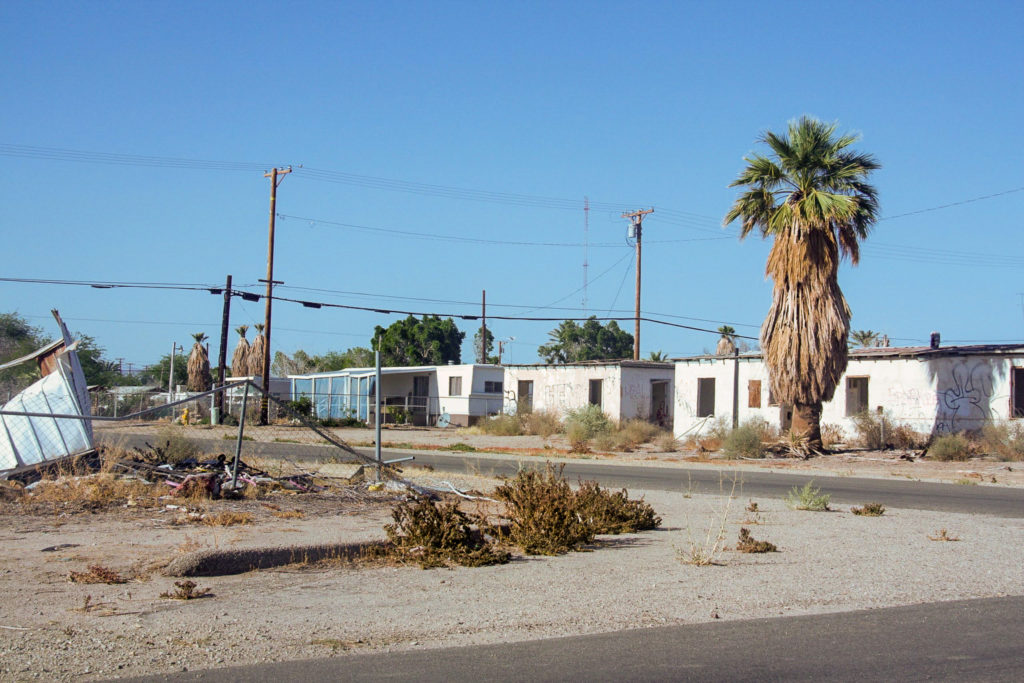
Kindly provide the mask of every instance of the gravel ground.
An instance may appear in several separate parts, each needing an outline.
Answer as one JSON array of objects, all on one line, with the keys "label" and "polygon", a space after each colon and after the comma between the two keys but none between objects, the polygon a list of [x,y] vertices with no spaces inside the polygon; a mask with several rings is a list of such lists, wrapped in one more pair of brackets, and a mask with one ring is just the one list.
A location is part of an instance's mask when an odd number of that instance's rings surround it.
[{"label": "gravel ground", "polygon": [[[0,570],[0,675],[4,680],[106,678],[271,661],[544,638],[677,623],[828,612],[968,598],[1023,594],[1024,521],[912,510],[890,510],[877,519],[854,516],[846,509],[820,513],[791,511],[779,500],[760,499],[758,514],[745,511],[749,498],[650,492],[645,497],[665,520],[662,530],[600,539],[594,550],[555,557],[515,557],[511,564],[496,567],[423,570],[407,566],[336,566],[292,567],[200,580],[213,597],[185,602],[159,598],[174,585],[154,569],[187,549],[356,541],[383,537],[382,526],[390,517],[385,500],[284,498],[273,502],[282,510],[303,509],[305,519],[281,519],[259,502],[246,502],[257,521],[253,526],[222,528],[170,523],[181,511],[134,509],[61,516],[19,515],[5,507],[2,536],[6,551]],[[678,557],[724,524],[728,545],[735,542],[741,524],[758,539],[777,543],[780,552],[760,555],[721,551],[716,567],[684,565]],[[136,578],[122,585],[68,583],[66,576],[96,562]],[[455,485],[483,489],[488,482],[466,475]],[[958,542],[931,541],[944,527]],[[41,549],[66,542],[77,546],[41,553]]]}]

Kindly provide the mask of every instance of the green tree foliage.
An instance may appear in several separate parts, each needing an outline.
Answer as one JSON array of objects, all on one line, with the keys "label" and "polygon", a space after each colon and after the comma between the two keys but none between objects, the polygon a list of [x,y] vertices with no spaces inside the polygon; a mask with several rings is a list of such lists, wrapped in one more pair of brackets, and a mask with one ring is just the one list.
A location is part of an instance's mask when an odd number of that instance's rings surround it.
[{"label": "green tree foliage", "polygon": [[331,371],[354,367],[372,367],[375,363],[374,351],[365,347],[352,347],[342,352],[330,351],[322,355],[313,356],[313,361],[316,368],[320,371]]},{"label": "green tree foliage", "polygon": [[381,364],[387,366],[443,365],[448,362],[461,363],[461,345],[466,333],[460,332],[451,318],[442,319],[435,315],[426,315],[420,320],[411,315],[406,318],[395,322],[387,328],[376,326],[371,348],[377,349],[377,339],[380,338]]},{"label": "green tree foliage", "polygon": [[631,358],[633,351],[633,336],[620,328],[615,320],[604,326],[592,315],[582,326],[570,320],[563,321],[556,329],[549,332],[550,342],[538,348],[538,353],[547,363],[567,363],[591,360],[603,360]]},{"label": "green tree foliage", "polygon": [[[165,354],[158,362],[148,367],[140,374],[140,378],[148,384],[156,385],[164,389],[168,389],[168,378],[170,370],[170,354]],[[187,357],[182,353],[176,353],[174,363],[175,385],[187,385]]]},{"label": "green tree foliage", "polygon": [[870,330],[854,330],[850,332],[848,342],[850,346],[854,348],[859,347],[863,348],[874,347],[880,338],[880,333]]},{"label": "green tree foliage", "polygon": [[[30,325],[23,317],[16,313],[0,313],[0,364],[28,354],[45,345],[48,341],[41,330]],[[35,363],[26,363],[0,372],[0,388],[3,392],[0,396],[0,401],[5,401],[9,392],[18,392],[40,376]]]},{"label": "green tree foliage", "polygon": [[484,357],[483,363],[496,364],[500,361],[497,355],[492,355],[494,344],[494,336],[490,329],[486,329],[486,348],[485,353],[481,353],[482,338],[482,334],[485,330],[481,326],[474,336],[473,353],[473,362],[481,362],[480,359]]}]

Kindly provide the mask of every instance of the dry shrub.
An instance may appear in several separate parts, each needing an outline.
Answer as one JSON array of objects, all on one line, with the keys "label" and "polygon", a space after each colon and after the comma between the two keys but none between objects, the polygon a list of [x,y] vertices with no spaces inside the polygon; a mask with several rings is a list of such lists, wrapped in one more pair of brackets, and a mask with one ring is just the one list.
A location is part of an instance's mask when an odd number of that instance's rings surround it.
[{"label": "dry shrub", "polygon": [[981,434],[981,447],[987,452],[1002,460],[1013,461],[1024,461],[1024,425],[1019,422],[1002,422],[998,423],[985,424]]},{"label": "dry shrub", "polygon": [[209,514],[202,517],[202,523],[209,526],[230,526],[251,524],[253,521],[252,515],[245,513],[229,511],[225,511],[217,514]]},{"label": "dry shrub", "polygon": [[610,534],[629,533],[657,528],[661,523],[661,518],[656,515],[652,507],[642,500],[630,500],[625,489],[615,492],[603,489],[595,482],[590,481],[581,483],[574,497],[579,514],[591,527],[595,534]]},{"label": "dry shrub", "polygon": [[199,444],[181,433],[178,428],[171,425],[164,425],[156,435],[152,447],[155,455],[158,460],[165,463],[176,464],[191,458],[199,458],[202,454],[202,449]]},{"label": "dry shrub", "polygon": [[300,510],[289,510],[287,511],[273,511],[271,514],[275,517],[283,519],[302,519],[306,516],[304,512]]},{"label": "dry shrub", "polygon": [[161,593],[159,597],[167,599],[186,600],[190,600],[208,597],[212,595],[209,588],[197,588],[197,584],[189,579],[184,581],[178,581],[174,582],[175,588],[173,592],[170,591]]},{"label": "dry shrub", "polygon": [[963,433],[945,434],[934,439],[928,448],[927,455],[929,459],[941,461],[965,461],[969,459],[971,454],[971,444]]},{"label": "dry shrub", "polygon": [[739,536],[736,548],[737,551],[743,553],[760,553],[777,552],[777,545],[766,541],[760,541],[753,538],[747,528],[741,527],[739,531]]},{"label": "dry shrub", "polygon": [[544,437],[548,437],[563,431],[563,426],[559,416],[555,413],[548,411],[535,411],[526,413],[521,415],[521,420],[522,430],[524,434],[537,435]]},{"label": "dry shrub", "polygon": [[90,565],[85,572],[69,571],[68,580],[73,583],[96,584],[100,583],[114,585],[127,583],[128,579],[123,577],[117,572],[101,565]]},{"label": "dry shrub", "polygon": [[482,433],[499,436],[517,436],[523,433],[522,425],[519,416],[500,414],[481,421],[476,426]]},{"label": "dry shrub", "polygon": [[611,432],[613,427],[612,423],[603,411],[601,406],[590,404],[580,408],[569,411],[566,416],[565,422],[567,433],[572,430],[581,438],[588,440],[605,433]]},{"label": "dry shrub", "polygon": [[933,541],[946,542],[955,542],[961,539],[958,537],[949,535],[946,528],[941,528],[935,536],[928,535],[928,538]]},{"label": "dry shrub", "polygon": [[135,478],[121,478],[109,473],[101,473],[86,476],[61,478],[40,481],[32,491],[31,499],[35,501],[54,503],[79,503],[97,507],[119,506],[129,503],[144,505],[153,505],[158,492],[153,485]]},{"label": "dry shrub", "polygon": [[654,440],[655,445],[658,451],[667,453],[679,451],[682,447],[681,443],[674,435],[671,431],[665,431]]},{"label": "dry shrub", "polygon": [[446,566],[450,563],[471,567],[508,563],[510,559],[510,553],[495,548],[494,544],[484,538],[479,529],[472,529],[472,519],[459,509],[456,502],[444,502],[437,504],[427,497],[420,497],[413,501],[399,502],[392,511],[393,523],[384,527],[398,557],[418,562],[422,568]]},{"label": "dry shrub", "polygon": [[866,503],[861,507],[851,507],[851,511],[854,515],[863,516],[882,516],[886,509],[881,503],[874,502],[870,503]]},{"label": "dry shrub", "polygon": [[830,448],[839,443],[845,442],[845,433],[841,426],[833,423],[821,423],[820,428],[821,436],[823,447]]},{"label": "dry shrub", "polygon": [[765,432],[766,422],[758,418],[755,418],[730,431],[726,436],[722,445],[723,452],[730,458],[764,458],[765,451],[762,441],[762,437]]},{"label": "dry shrub", "polygon": [[510,524],[508,533],[510,541],[529,555],[553,555],[575,550],[594,541],[594,529],[578,514],[576,497],[570,486],[562,477],[562,466],[554,467],[549,462],[544,473],[533,470],[521,470],[515,478],[495,488],[495,496],[506,504]]},{"label": "dry shrub", "polygon": [[567,425],[566,435],[570,445],[570,452],[575,453],[589,453],[590,449],[589,445],[590,441],[586,427],[574,423]]},{"label": "dry shrub", "polygon": [[922,448],[927,444],[928,436],[913,429],[910,425],[904,424],[898,424],[893,426],[886,436],[886,441],[894,448],[902,450],[918,450]]}]

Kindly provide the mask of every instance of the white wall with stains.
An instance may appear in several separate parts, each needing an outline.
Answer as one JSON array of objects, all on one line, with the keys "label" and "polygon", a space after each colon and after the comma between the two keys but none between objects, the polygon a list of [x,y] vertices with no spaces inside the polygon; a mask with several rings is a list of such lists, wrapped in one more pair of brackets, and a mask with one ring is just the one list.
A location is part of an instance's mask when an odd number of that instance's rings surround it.
[{"label": "white wall with stains", "polygon": [[[928,434],[978,429],[989,421],[1007,420],[1013,416],[1014,367],[1020,383],[1024,366],[1024,347],[1019,354],[983,353],[958,354],[951,346],[944,354],[923,353],[906,357],[893,357],[859,358],[852,356],[833,398],[823,405],[821,422],[839,425],[848,436],[855,433],[852,416],[856,411],[856,400],[849,395],[848,388],[850,378],[865,378],[868,383],[866,408],[874,412],[880,406],[894,423],[909,425],[917,431]],[[778,405],[769,405],[770,395],[767,371],[759,356],[747,356],[737,360],[731,357],[699,357],[675,361],[674,433],[678,436],[706,432],[717,418],[732,424],[734,373],[738,370],[738,414],[740,424],[757,417],[777,427],[782,427],[782,411]],[[714,379],[715,395],[713,416],[700,416],[697,408],[700,378]],[[760,381],[760,399],[758,407],[750,385],[750,381]]]},{"label": "white wall with stains", "polygon": [[671,425],[673,366],[669,363],[640,363],[633,365],[626,363],[600,364],[536,365],[505,366],[504,385],[506,410],[511,413],[525,396],[520,396],[520,382],[533,382],[532,406],[535,411],[550,411],[564,418],[568,412],[590,404],[590,384],[592,380],[601,380],[601,405],[604,412],[613,420],[648,419],[659,416],[652,415],[652,382],[668,382],[667,393],[669,398],[662,417]]}]

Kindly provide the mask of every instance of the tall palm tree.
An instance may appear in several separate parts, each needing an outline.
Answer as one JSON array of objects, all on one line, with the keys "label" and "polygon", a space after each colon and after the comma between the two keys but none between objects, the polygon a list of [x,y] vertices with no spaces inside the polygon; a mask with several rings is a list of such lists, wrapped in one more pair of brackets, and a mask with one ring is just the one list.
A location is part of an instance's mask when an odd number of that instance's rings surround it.
[{"label": "tall palm tree", "polygon": [[202,392],[210,389],[211,378],[208,354],[204,343],[208,338],[205,333],[200,332],[192,335],[195,341],[189,356],[187,364],[187,373],[188,377],[187,386],[189,391]]},{"label": "tall palm tree", "polygon": [[266,339],[263,333],[264,325],[257,322],[254,326],[257,332],[257,335],[250,346],[247,361],[249,375],[258,375],[262,377],[264,375],[263,368],[265,360]]},{"label": "tall palm tree", "polygon": [[865,348],[876,346],[879,341],[880,333],[869,330],[855,330],[850,332],[849,337],[850,346]]},{"label": "tall palm tree", "polygon": [[847,256],[855,266],[859,260],[859,242],[866,238],[878,215],[877,191],[867,180],[871,172],[880,167],[872,156],[848,149],[859,137],[851,134],[836,135],[837,126],[804,117],[789,124],[787,133],[764,132],[759,141],[769,146],[771,155],[753,154],[745,159],[747,166],[730,186],[745,188],[724,218],[724,225],[741,220],[741,240],[754,231],[773,240],[765,272],[773,281],[773,302],[761,328],[760,339],[773,393],[781,403],[793,406],[793,431],[804,434],[811,448],[821,451],[820,420],[822,402],[830,400],[847,365],[847,342],[851,312],[837,282],[840,259]]},{"label": "tall palm tree", "polygon": [[232,377],[244,377],[249,376],[248,356],[250,349],[250,344],[246,338],[246,334],[248,329],[248,325],[241,325],[235,330],[240,336],[232,357],[231,370]]},{"label": "tall palm tree", "polygon": [[716,329],[721,335],[716,347],[716,355],[721,356],[726,356],[733,355],[736,350],[736,345],[734,339],[735,333],[735,329],[728,325],[723,325]]}]

